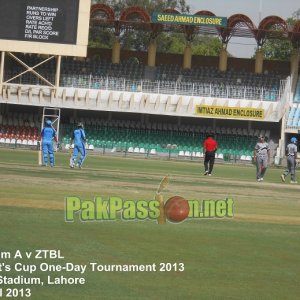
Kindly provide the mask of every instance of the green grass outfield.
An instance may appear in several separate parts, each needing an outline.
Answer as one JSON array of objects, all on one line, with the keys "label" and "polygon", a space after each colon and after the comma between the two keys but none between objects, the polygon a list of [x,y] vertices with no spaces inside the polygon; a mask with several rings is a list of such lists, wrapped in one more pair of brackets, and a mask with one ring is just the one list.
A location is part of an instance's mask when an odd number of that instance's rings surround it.
[{"label": "green grass outfield", "polygon": [[[300,291],[300,185],[293,185],[279,181],[282,169],[268,168],[264,182],[255,182],[255,166],[221,165],[217,163],[212,177],[203,176],[203,164],[198,162],[123,158],[104,156],[88,156],[83,170],[68,168],[68,154],[56,154],[56,168],[38,167],[37,162],[37,153],[32,151],[8,150],[0,149],[0,253],[8,252],[15,254],[16,250],[31,252],[37,249],[59,249],[65,258],[48,260],[2,258],[0,276],[10,276],[39,277],[44,282],[43,286],[14,285],[13,288],[31,288],[32,295],[30,299],[227,299],[299,299]],[[73,222],[65,222],[64,202],[65,196],[76,196],[89,201],[96,196],[118,196],[124,199],[137,200],[152,200],[162,178],[170,173],[170,183],[164,191],[164,199],[178,194],[188,199],[223,199],[230,196],[235,201],[234,217],[230,219],[189,219],[179,224],[158,225],[155,221],[107,221],[81,222],[78,218]],[[184,263],[185,271],[155,272],[92,272],[89,268],[83,275],[72,272],[43,272],[38,270],[31,274],[24,272],[4,271],[3,263],[13,268],[17,262],[39,266],[43,262],[54,265],[70,262],[84,265],[93,262],[105,265]],[[85,285],[48,285],[45,278],[50,276],[85,277]],[[0,285],[3,291],[10,286]]]}]

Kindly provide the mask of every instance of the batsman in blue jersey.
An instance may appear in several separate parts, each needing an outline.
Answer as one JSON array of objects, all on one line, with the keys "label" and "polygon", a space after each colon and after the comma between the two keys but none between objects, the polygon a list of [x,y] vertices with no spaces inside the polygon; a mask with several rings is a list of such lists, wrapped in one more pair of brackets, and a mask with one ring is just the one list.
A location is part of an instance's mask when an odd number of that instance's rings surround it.
[{"label": "batsman in blue jersey", "polygon": [[52,127],[52,123],[50,120],[46,120],[44,128],[43,128],[41,133],[42,143],[43,163],[44,166],[48,166],[48,157],[49,155],[50,162],[50,166],[53,167],[55,163],[55,160],[53,148],[53,138],[57,143],[57,137],[56,130]]},{"label": "batsman in blue jersey", "polygon": [[77,165],[80,169],[81,168],[86,156],[86,152],[85,145],[86,139],[85,132],[83,128],[83,124],[81,123],[79,123],[73,133],[72,139],[71,140],[71,144],[74,143],[74,147],[73,154],[71,159],[70,166],[72,168],[74,168],[78,154],[80,153],[80,158],[77,163]]}]

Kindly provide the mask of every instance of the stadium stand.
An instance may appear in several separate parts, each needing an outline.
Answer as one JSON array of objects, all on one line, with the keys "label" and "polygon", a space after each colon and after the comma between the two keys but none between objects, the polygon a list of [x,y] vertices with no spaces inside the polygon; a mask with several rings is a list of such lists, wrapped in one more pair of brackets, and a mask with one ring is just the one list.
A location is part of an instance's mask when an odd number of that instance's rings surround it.
[{"label": "stadium stand", "polygon": [[[6,55],[1,98],[0,123],[0,144],[33,147],[39,142],[41,111],[21,114],[9,105],[38,108],[50,106],[65,110],[61,122],[60,139],[64,148],[70,147],[70,136],[75,124],[80,121],[85,124],[88,140],[88,149],[94,151],[131,153],[135,155],[171,155],[184,158],[203,158],[202,142],[206,135],[213,132],[219,143],[218,159],[250,161],[257,136],[262,134],[272,138],[274,153],[278,144],[283,150],[284,138],[280,136],[282,131],[286,133],[296,133],[300,125],[300,113],[299,100],[300,86],[299,79],[295,92],[294,102],[291,106],[290,96],[291,78],[297,78],[291,72],[289,62],[284,62],[279,66],[278,62],[260,62],[260,67],[256,68],[256,60],[252,59],[247,62],[231,57],[226,58],[226,68],[220,68],[221,57],[207,58],[193,56],[193,64],[189,66],[182,62],[186,55],[175,55],[151,52],[155,64],[149,64],[150,51],[143,53],[128,51],[119,55],[119,59],[113,59],[115,49],[97,49],[86,58],[59,56],[59,58],[44,55],[19,53],[15,54],[26,65],[34,69],[51,84],[27,70],[16,61],[14,55]],[[232,116],[204,115],[197,114],[199,106],[216,107],[228,109],[263,111],[263,116],[257,119],[244,115],[239,115],[237,123]],[[233,15],[230,30],[223,32],[229,35],[236,34],[244,20],[240,15]],[[253,38],[262,38],[265,29],[264,24],[277,24],[282,21],[273,16],[260,23],[259,34]],[[111,10],[102,4],[91,9],[95,12],[99,10],[104,14]],[[140,30],[140,22],[130,20],[132,29]],[[128,25],[129,19],[116,20],[122,24],[122,30]],[[141,9],[132,6],[129,11],[140,15]],[[107,22],[101,17],[96,23],[104,21],[103,26],[111,26],[112,22]],[[60,72],[58,80],[56,71],[58,63]],[[284,36],[297,36],[284,31]],[[210,34],[217,34],[215,28]],[[93,27],[93,17],[89,25]],[[248,34],[253,34],[252,26]],[[226,36],[222,35],[222,41],[226,40]],[[127,18],[132,14],[123,14]],[[104,112],[110,112],[104,118]],[[281,129],[281,120],[285,127]]]},{"label": "stadium stand", "polygon": [[[226,72],[221,72],[213,67],[197,67],[189,70],[183,69],[177,65],[161,65],[156,68],[156,77],[154,81],[143,79],[145,66],[139,64],[134,60],[125,61],[118,65],[110,63],[106,60],[92,59],[76,59],[64,57],[62,61],[62,70],[60,86],[68,88],[65,94],[66,99],[71,99],[75,97],[75,89],[79,89],[76,97],[84,97],[85,93],[80,96],[80,89],[90,89],[89,96],[96,101],[98,93],[92,94],[93,90],[103,90],[154,93],[159,94],[173,94],[231,99],[241,99],[271,101],[276,101],[281,96],[280,89],[285,76],[273,72],[257,75],[244,71],[236,71],[232,69]],[[112,153],[119,152],[148,155],[172,155],[191,159],[203,157],[202,143],[207,133],[214,132],[219,143],[219,149],[217,158],[224,160],[235,160],[250,161],[257,136],[262,132],[252,129],[245,129],[224,126],[220,127],[214,127],[201,124],[195,125],[181,125],[164,122],[155,122],[147,123],[124,120],[108,120],[96,118],[79,119],[85,124],[88,137],[88,149],[105,151]],[[1,136],[0,143],[21,146],[36,146],[38,142],[40,125],[37,115],[28,114],[27,118],[20,114],[1,115]],[[71,117],[69,123],[63,123],[61,127],[61,143],[64,148],[70,147],[70,136],[74,123],[80,120]],[[39,79],[28,72],[12,81],[18,84],[29,84],[35,86],[42,84]],[[50,80],[55,77],[55,67],[52,59],[47,64],[43,64],[38,67],[41,74]],[[5,75],[6,79],[14,76],[22,70],[14,60],[9,60]],[[38,55],[21,54],[20,56],[30,67],[40,63],[43,58]],[[24,119],[26,124],[21,124]]]},{"label": "stadium stand", "polygon": [[287,123],[287,128],[293,129],[297,129],[300,128],[300,104],[294,103],[291,107],[288,114]]},{"label": "stadium stand", "polygon": [[298,79],[295,91],[294,102],[300,102],[300,77],[298,77]]},{"label": "stadium stand", "polygon": [[[233,68],[226,72],[222,72],[213,67],[197,67],[190,69],[184,69],[179,66],[174,64],[168,65],[159,65],[156,69],[156,80],[152,81],[144,78],[144,72],[145,66],[133,60],[124,61],[119,64],[112,64],[105,60],[93,59],[88,58],[84,59],[63,58],[62,63],[61,86],[65,87],[130,91],[149,92],[155,93],[203,96],[225,98],[276,101],[280,98],[280,82],[286,79],[285,75],[273,72],[269,72],[266,74],[256,74],[244,71],[235,71]],[[39,72],[50,81],[53,81],[55,76],[55,68],[54,61],[52,60],[48,63],[37,68]],[[11,81],[15,83],[37,85],[41,84],[40,79],[29,72]],[[11,66],[5,74],[5,79],[11,78],[18,74],[22,70],[16,62],[12,60],[7,63]],[[28,65],[33,66],[41,62],[42,58],[37,55],[32,55],[24,54],[19,57],[25,61]]]},{"label": "stadium stand", "polygon": [[[180,157],[199,158],[203,157],[203,142],[207,133],[214,131],[211,127],[187,125],[178,126],[177,124],[154,122],[146,124],[140,122],[134,121],[117,120],[109,121],[101,119],[86,126],[86,130],[88,138],[89,149],[102,149],[109,152],[123,152],[152,155],[157,154],[168,155],[171,153],[176,156]],[[254,146],[257,140],[256,134],[261,134],[253,130],[249,131],[246,129],[242,130],[239,128],[216,128],[216,137],[219,143],[218,158],[226,160],[238,160],[251,161]],[[63,137],[61,142],[63,146],[68,148],[72,131],[75,125],[63,124],[62,127]],[[81,121],[86,121],[82,118]]]},{"label": "stadium stand", "polygon": [[[174,155],[178,157],[187,157],[193,159],[203,157],[203,148],[202,144],[207,134],[213,131],[212,126],[187,125],[179,125],[174,123],[156,122],[143,123],[139,121],[125,120],[111,120],[92,118],[81,118],[77,120],[70,118],[70,122],[61,124],[61,137],[60,142],[64,148],[68,149],[70,145],[71,134],[74,128],[75,124],[79,121],[85,122],[88,139],[87,144],[89,150],[99,150],[112,153],[117,152],[150,155]],[[0,143],[2,146],[27,147],[36,147],[40,139],[40,123],[38,114],[30,113],[21,113],[15,112],[4,115],[0,114]],[[217,139],[219,143],[219,149],[217,158],[225,160],[238,160],[251,161],[252,152],[258,134],[262,133],[261,131],[233,128],[217,127],[215,130]]]}]

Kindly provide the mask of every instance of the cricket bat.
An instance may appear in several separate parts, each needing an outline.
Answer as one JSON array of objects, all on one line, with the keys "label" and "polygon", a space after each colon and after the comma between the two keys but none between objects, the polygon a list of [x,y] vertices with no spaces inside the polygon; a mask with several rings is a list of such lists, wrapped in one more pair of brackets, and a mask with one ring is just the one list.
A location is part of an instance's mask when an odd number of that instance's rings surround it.
[{"label": "cricket bat", "polygon": [[69,163],[71,167],[72,165],[72,155],[73,151],[71,146],[70,144],[69,153]]},{"label": "cricket bat", "polygon": [[42,164],[42,154],[41,145],[41,141],[40,143],[38,153],[38,165],[41,166]]}]

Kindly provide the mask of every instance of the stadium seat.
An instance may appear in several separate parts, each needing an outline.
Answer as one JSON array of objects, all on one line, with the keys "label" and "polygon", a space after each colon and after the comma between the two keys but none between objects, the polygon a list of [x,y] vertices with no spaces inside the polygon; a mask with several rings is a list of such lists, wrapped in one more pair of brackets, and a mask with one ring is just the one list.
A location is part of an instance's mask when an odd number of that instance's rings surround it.
[{"label": "stadium seat", "polygon": [[180,150],[178,156],[185,156],[185,152],[182,150]]},{"label": "stadium seat", "polygon": [[196,152],[195,156],[200,158],[201,156],[201,152],[197,151],[199,152]]},{"label": "stadium seat", "polygon": [[152,148],[150,151],[151,156],[152,155],[156,155],[157,153],[156,149]]},{"label": "stadium seat", "polygon": [[134,152],[134,148],[133,147],[129,147],[128,150],[129,153],[133,153]]},{"label": "stadium seat", "polygon": [[184,156],[189,157],[191,156],[191,152],[187,150],[187,151],[184,152]]}]

